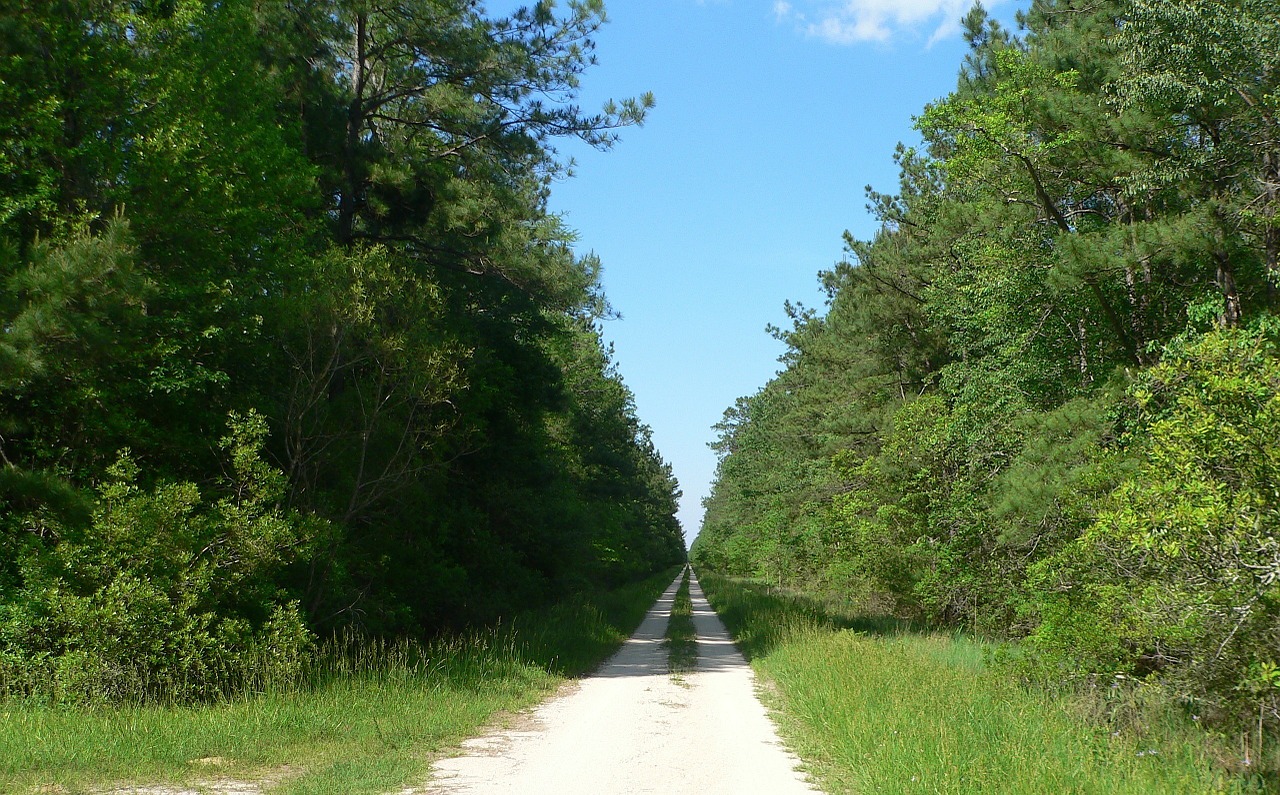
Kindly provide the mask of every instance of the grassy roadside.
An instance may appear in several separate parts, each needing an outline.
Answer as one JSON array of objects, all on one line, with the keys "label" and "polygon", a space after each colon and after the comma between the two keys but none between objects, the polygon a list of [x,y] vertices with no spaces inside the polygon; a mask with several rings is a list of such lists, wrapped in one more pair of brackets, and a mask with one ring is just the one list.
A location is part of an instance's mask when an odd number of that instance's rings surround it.
[{"label": "grassy roadside", "polygon": [[1212,770],[1201,736],[1164,727],[1140,736],[1091,724],[1076,703],[1025,690],[998,672],[986,670],[982,645],[958,636],[917,632],[885,622],[867,622],[804,598],[780,593],[764,586],[708,575],[699,575],[705,593],[764,680],[770,683],[781,732],[828,793],[995,793],[1039,795],[1043,793],[1197,793],[1249,791]]},{"label": "grassy roadside", "polygon": [[222,779],[274,782],[272,795],[354,795],[389,792],[424,781],[433,755],[472,735],[496,714],[531,706],[569,677],[588,672],[614,651],[638,625],[648,608],[676,574],[675,570],[606,594],[523,615],[499,628],[429,644],[347,644],[331,647],[305,687],[243,696],[227,703],[198,707],[67,707],[0,701],[0,792],[92,793],[123,784],[179,784]]},{"label": "grassy roadside", "polygon": [[692,604],[690,596],[690,574],[686,568],[681,583],[674,597],[666,631],[666,643],[668,650],[668,670],[671,675],[678,677],[695,669],[697,664],[697,652],[696,629],[692,619]]}]

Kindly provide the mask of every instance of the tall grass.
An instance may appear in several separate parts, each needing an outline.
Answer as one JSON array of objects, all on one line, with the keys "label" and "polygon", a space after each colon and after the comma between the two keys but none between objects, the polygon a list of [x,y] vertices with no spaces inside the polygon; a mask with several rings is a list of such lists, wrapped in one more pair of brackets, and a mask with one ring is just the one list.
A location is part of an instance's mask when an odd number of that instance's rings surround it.
[{"label": "tall grass", "polygon": [[549,609],[527,613],[488,629],[426,643],[343,637],[327,642],[307,665],[304,680],[260,683],[218,703],[196,706],[157,703],[68,705],[14,696],[0,702],[0,792],[88,793],[123,784],[179,784],[220,779],[273,782],[272,795],[356,795],[387,792],[423,781],[434,755],[469,736],[497,714],[527,707],[554,690],[565,678],[590,671],[625,640],[676,571],[609,593],[573,599]]},{"label": "tall grass", "polygon": [[1092,718],[1078,699],[1025,690],[1004,672],[985,665],[991,649],[962,636],[927,632],[891,622],[866,620],[811,599],[739,581],[704,574],[699,578],[710,600],[769,685],[782,732],[828,793],[997,793],[1039,795],[1046,793],[1195,793],[1251,791],[1242,780],[1229,777],[1211,763],[1207,736],[1168,723],[1149,727],[1143,733],[1121,730]]}]

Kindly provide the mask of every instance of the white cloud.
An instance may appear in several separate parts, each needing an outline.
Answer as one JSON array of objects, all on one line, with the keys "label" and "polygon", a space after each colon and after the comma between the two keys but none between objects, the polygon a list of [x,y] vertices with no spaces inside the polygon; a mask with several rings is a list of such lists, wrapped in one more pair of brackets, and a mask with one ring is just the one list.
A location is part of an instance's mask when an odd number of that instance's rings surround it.
[{"label": "white cloud", "polygon": [[820,21],[809,25],[806,32],[829,42],[839,44],[849,44],[866,41],[882,41],[889,38],[890,32],[881,16],[866,14],[856,15],[839,13],[828,15]]},{"label": "white cloud", "polygon": [[782,21],[790,16],[793,10],[791,3],[781,0],[775,0],[773,7],[775,17],[778,21]]},{"label": "white cloud", "polygon": [[809,35],[835,44],[848,45],[862,42],[885,41],[900,35],[918,35],[928,30],[928,45],[959,33],[961,16],[972,6],[973,0],[845,0],[835,8],[818,0],[803,0],[802,4],[814,7],[813,13],[807,14],[786,0],[776,0],[773,7],[777,21],[793,20]]}]

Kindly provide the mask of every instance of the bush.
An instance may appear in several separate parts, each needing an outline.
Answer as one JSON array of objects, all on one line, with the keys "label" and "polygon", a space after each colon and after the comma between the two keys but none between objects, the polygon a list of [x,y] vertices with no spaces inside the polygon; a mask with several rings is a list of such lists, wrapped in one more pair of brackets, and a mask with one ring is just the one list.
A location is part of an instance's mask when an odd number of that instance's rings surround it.
[{"label": "bush", "polygon": [[63,527],[47,517],[25,517],[53,544],[29,545],[18,567],[18,585],[0,597],[0,695],[22,694],[70,702],[105,700],[193,700],[295,680],[313,640],[293,599],[275,584],[280,568],[304,556],[311,540],[325,529],[320,522],[280,509],[284,478],[259,457],[267,426],[258,414],[231,416],[229,435],[222,441],[234,474],[222,487],[223,497],[209,506],[194,483],[161,483],[147,490],[138,485],[139,469],[126,450],[108,473],[90,522],[84,527]]},{"label": "bush", "polygon": [[1040,625],[1031,638],[1044,667],[1081,673],[1120,672],[1157,678],[1203,710],[1254,725],[1280,722],[1280,509],[1280,449],[1280,363],[1274,330],[1220,330],[1171,346],[1162,363],[1149,370],[1131,390],[1126,445],[1139,455],[1140,465],[1116,488],[1093,524],[1078,539],[1032,570]]}]

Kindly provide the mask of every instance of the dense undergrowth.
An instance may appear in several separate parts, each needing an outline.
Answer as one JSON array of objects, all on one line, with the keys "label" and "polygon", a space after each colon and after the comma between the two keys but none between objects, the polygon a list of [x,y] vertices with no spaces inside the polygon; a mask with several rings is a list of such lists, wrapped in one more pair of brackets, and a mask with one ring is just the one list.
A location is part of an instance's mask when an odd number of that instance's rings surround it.
[{"label": "dense undergrowth", "polygon": [[1276,763],[1276,747],[1269,746],[1265,763],[1248,739],[1217,735],[1202,726],[1166,693],[1125,682],[1099,689],[1062,689],[1053,694],[1020,683],[1007,650],[952,632],[934,631],[889,619],[867,619],[846,603],[824,600],[758,583],[704,573],[698,577],[711,603],[764,680],[784,736],[828,793],[1097,793],[1242,793],[1275,791],[1275,777],[1257,773],[1256,768]]},{"label": "dense undergrowth", "polygon": [[570,599],[550,608],[526,612],[492,627],[423,643],[372,640],[348,636],[324,644],[301,679],[240,681],[241,690],[215,705],[163,704],[164,690],[141,703],[57,704],[14,696],[0,701],[0,789],[6,793],[99,791],[108,784],[171,784],[219,778],[278,782],[272,792],[284,795],[337,795],[390,792],[424,780],[432,755],[474,733],[497,713],[530,705],[568,678],[587,673],[616,650],[642,620],[649,607],[677,573],[676,569],[613,591]]}]

